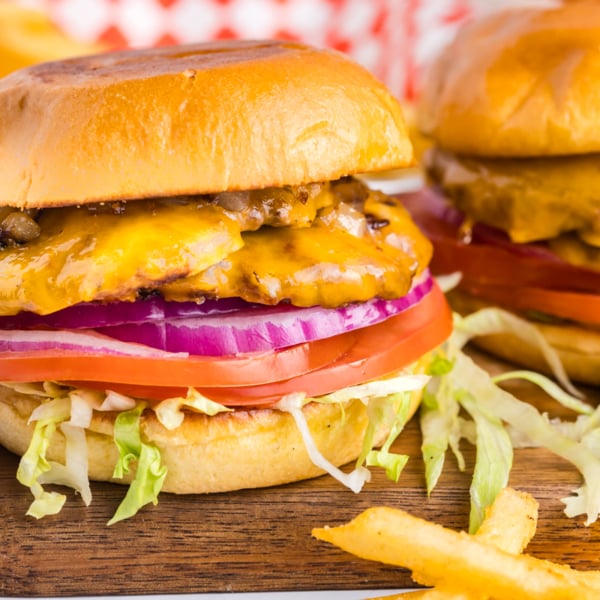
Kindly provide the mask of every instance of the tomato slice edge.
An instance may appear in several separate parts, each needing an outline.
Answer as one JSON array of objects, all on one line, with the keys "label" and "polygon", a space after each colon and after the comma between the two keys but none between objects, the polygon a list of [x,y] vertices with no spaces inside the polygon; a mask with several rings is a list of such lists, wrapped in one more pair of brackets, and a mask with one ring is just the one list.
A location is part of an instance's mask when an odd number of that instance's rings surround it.
[{"label": "tomato slice edge", "polygon": [[584,294],[569,292],[557,291],[525,286],[514,289],[503,286],[486,285],[482,286],[466,282],[460,288],[474,296],[505,307],[524,312],[535,311],[578,322],[593,325],[600,325],[600,295]]}]

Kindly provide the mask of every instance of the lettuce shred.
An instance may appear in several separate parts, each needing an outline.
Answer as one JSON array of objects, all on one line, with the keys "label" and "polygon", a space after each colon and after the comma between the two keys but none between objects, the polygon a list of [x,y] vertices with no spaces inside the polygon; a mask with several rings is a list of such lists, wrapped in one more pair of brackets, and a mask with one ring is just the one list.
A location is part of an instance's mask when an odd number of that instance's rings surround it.
[{"label": "lettuce shred", "polygon": [[65,416],[58,415],[37,420],[29,447],[21,459],[17,472],[17,478],[20,483],[30,488],[34,499],[27,512],[28,515],[38,518],[58,513],[62,508],[66,498],[63,494],[45,491],[39,480],[41,476],[51,470],[51,463],[46,459],[47,450],[58,423],[65,420]]},{"label": "lettuce shred", "polygon": [[[583,401],[580,394],[570,382],[556,353],[528,322],[501,309],[487,308],[463,318],[455,314],[455,327],[450,339],[440,348],[432,365],[438,364],[437,371],[426,388],[420,418],[422,434],[422,451],[425,468],[428,493],[432,493],[442,472],[445,456],[449,447],[453,452],[462,471],[466,467],[458,445],[463,438],[476,445],[476,459],[470,491],[471,499],[470,532],[476,532],[485,511],[500,490],[507,484],[513,457],[513,447],[541,446],[572,463],[583,476],[583,484],[563,501],[567,516],[586,515],[586,525],[595,522],[600,512],[600,411]],[[546,360],[561,387],[542,374],[523,370],[492,376],[479,366],[462,351],[464,345],[474,337],[492,333],[510,333],[535,346]],[[504,381],[515,378],[524,379],[540,387],[553,399],[574,412],[577,418],[573,422],[551,419],[530,404],[517,398],[498,385]]]},{"label": "lettuce shred", "polygon": [[225,412],[233,410],[213,401],[212,401],[193,388],[189,388],[185,397],[179,397],[167,399],[160,402],[155,408],[155,412],[158,420],[167,430],[173,430],[180,426],[184,419],[184,413],[182,409],[186,408],[201,413],[211,416],[218,414],[220,412]]},{"label": "lettuce shred", "polygon": [[156,446],[143,442],[140,433],[140,417],[145,407],[145,403],[140,403],[134,409],[120,413],[115,420],[114,431],[114,438],[119,451],[119,459],[115,466],[113,477],[119,479],[130,473],[132,462],[136,465],[135,474],[125,497],[108,523],[110,525],[135,515],[140,508],[151,502],[155,505],[158,501],[158,496],[167,473],[166,467],[161,464],[160,452]]},{"label": "lettuce shred", "polygon": [[[1,384],[23,393],[37,397],[42,400],[29,419],[34,425],[31,441],[19,464],[16,477],[20,483],[30,488],[34,499],[26,513],[38,518],[59,513],[67,497],[62,493],[45,491],[42,484],[52,484],[70,487],[79,493],[85,505],[91,504],[92,495],[89,483],[86,431],[91,423],[93,411],[112,411],[121,408],[114,425],[114,438],[119,454],[113,477],[120,478],[129,473],[135,462],[135,473],[125,498],[108,524],[113,523],[133,515],[144,505],[156,501],[166,474],[166,468],[160,464],[160,453],[157,448],[142,441],[139,426],[141,413],[146,406],[127,397],[111,392],[104,393],[92,390],[71,388],[48,382],[42,385],[34,384]],[[47,460],[48,450],[58,433],[62,434],[64,442],[64,463]]]},{"label": "lettuce shred", "polygon": [[[88,425],[88,416],[91,420],[91,410],[81,404],[77,395],[66,395],[49,399],[38,407],[31,418],[36,420],[30,445],[21,459],[17,473],[18,481],[31,489],[34,499],[26,514],[39,518],[59,512],[67,498],[62,493],[45,491],[42,484],[54,484],[67,485],[78,491],[87,506],[91,501],[91,494],[87,472],[87,448],[84,430],[76,424],[76,419]],[[58,427],[65,438],[65,464],[47,460],[46,454]]]},{"label": "lettuce shred", "polygon": [[[360,492],[364,484],[370,480],[370,471],[365,467],[370,466],[384,467],[388,477],[396,481],[409,457],[400,455],[391,452],[390,447],[407,423],[411,392],[422,390],[430,378],[425,375],[399,375],[394,377],[349,387],[320,397],[308,398],[303,394],[290,394],[282,398],[274,407],[291,414],[301,434],[309,456],[314,464],[356,493]],[[367,407],[368,425],[364,436],[362,449],[354,469],[347,474],[327,460],[318,449],[310,432],[302,407],[309,402],[317,402],[331,404],[336,403],[342,406],[350,400],[360,401]],[[377,433],[383,429],[389,432],[385,441],[379,450],[374,449]]]}]

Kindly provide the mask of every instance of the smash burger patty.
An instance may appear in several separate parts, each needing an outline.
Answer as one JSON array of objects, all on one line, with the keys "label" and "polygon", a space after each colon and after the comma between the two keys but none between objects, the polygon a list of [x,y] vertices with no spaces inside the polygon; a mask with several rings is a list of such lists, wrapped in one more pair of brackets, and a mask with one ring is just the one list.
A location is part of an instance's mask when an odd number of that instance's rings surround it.
[{"label": "smash burger patty", "polygon": [[[35,496],[28,513],[38,517],[59,511],[65,496],[43,488],[46,483],[61,483],[77,489],[86,503],[92,499],[88,479],[132,483],[112,522],[130,516],[164,490],[179,493],[213,492],[280,484],[329,472],[356,492],[368,478],[367,463],[394,471],[401,462],[388,447],[418,404],[430,352],[446,339],[452,326],[449,309],[427,270],[432,248],[398,200],[370,189],[351,175],[410,165],[412,151],[398,102],[369,73],[339,54],[289,42],[247,41],[114,53],[39,65],[13,74],[0,84],[0,441],[21,457],[17,477]],[[337,467],[358,458],[355,470],[343,473]]]},{"label": "smash burger patty", "polygon": [[[571,378],[600,385],[600,158],[599,112],[600,92],[592,83],[600,78],[600,6],[595,2],[577,1],[551,8],[505,10],[467,24],[432,68],[419,106],[419,124],[433,144],[425,160],[430,187],[410,202],[413,216],[434,243],[433,272],[462,272],[461,284],[449,297],[454,307],[464,314],[487,305],[499,305],[529,319],[558,352]],[[513,336],[500,335],[478,338],[477,342],[502,357],[541,370],[548,370],[537,348]]]}]

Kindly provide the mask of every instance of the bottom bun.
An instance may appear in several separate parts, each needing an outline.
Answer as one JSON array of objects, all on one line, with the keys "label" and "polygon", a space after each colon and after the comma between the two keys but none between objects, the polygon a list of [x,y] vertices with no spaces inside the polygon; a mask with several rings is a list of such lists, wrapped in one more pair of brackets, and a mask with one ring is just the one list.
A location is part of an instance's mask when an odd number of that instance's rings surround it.
[{"label": "bottom bun", "polygon": [[[549,324],[531,321],[527,319],[544,337],[556,351],[570,379],[586,384],[600,385],[600,331],[575,324]],[[535,345],[525,344],[521,339],[509,334],[494,334],[473,339],[472,344],[512,363],[545,373],[551,374],[548,365]],[[448,294],[448,299],[453,309],[464,315],[491,305],[484,300],[474,297],[464,292],[454,290]]]},{"label": "bottom bun", "polygon": [[[311,478],[323,473],[310,459],[295,421],[290,414],[273,409],[257,409],[209,415],[188,412],[182,425],[174,430],[168,430],[159,423],[153,411],[145,410],[140,421],[143,440],[160,448],[162,461],[168,471],[162,490],[175,493],[209,493],[270,486]],[[360,455],[364,435],[368,422],[366,406],[356,399],[343,405],[312,403],[305,406],[303,411],[314,440],[321,453],[332,463],[338,466],[351,462]],[[29,416],[39,403],[36,399],[0,385],[0,444],[20,456],[27,450],[34,426],[28,423]],[[87,433],[89,476],[90,480],[128,483],[132,478],[113,479],[112,474],[119,455],[112,438],[115,413],[95,413]],[[47,459],[64,463],[64,437],[57,431],[48,450]],[[410,415],[414,414],[420,402],[420,392],[412,392]],[[382,444],[388,432],[378,431],[376,445]]]}]

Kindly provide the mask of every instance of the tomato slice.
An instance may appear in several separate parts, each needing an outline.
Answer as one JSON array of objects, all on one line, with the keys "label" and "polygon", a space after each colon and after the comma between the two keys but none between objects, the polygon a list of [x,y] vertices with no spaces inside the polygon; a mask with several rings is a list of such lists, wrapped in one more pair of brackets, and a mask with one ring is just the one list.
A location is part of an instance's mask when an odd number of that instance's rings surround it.
[{"label": "tomato slice", "polygon": [[540,250],[535,246],[526,247],[501,240],[497,243],[484,243],[475,239],[469,243],[461,242],[458,225],[451,223],[440,218],[440,205],[444,202],[431,191],[424,191],[420,193],[403,196],[403,202],[435,247],[431,267],[432,272],[439,275],[459,271],[463,275],[459,288],[476,296],[505,307],[525,311],[536,311],[562,318],[592,324],[600,324],[600,271],[575,266]]},{"label": "tomato slice", "polygon": [[[451,312],[441,291],[436,285],[419,303],[404,312],[377,325],[343,334],[329,340],[342,350],[325,362],[321,361],[324,340],[300,345],[286,351],[251,355],[240,358],[205,359],[201,357],[164,359],[141,357],[50,355],[46,353],[6,353],[0,357],[0,380],[19,381],[58,380],[92,388],[109,389],[148,399],[161,399],[185,393],[186,387],[194,387],[211,398],[230,406],[261,406],[275,402],[287,393],[301,391],[310,396],[319,395],[392,373],[417,360],[425,353],[439,345],[450,335],[452,327]],[[299,365],[316,365],[293,372],[289,363],[278,363],[279,356],[286,352],[293,355]]]},{"label": "tomato slice", "polygon": [[506,286],[487,285],[481,286],[466,283],[460,287],[473,295],[512,309],[523,311],[533,310],[575,321],[591,324],[600,325],[600,295],[584,294],[550,290],[539,288],[523,286],[516,289]]}]

